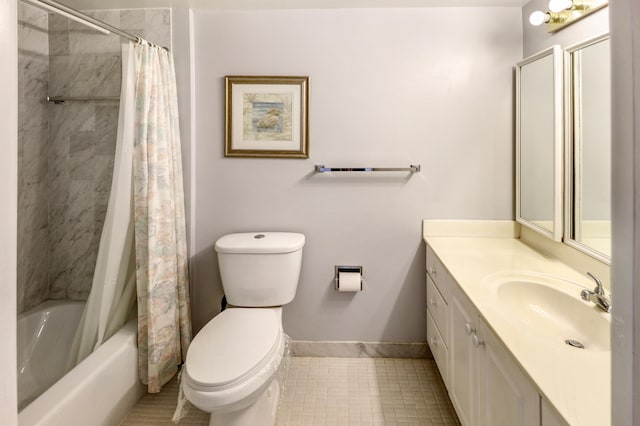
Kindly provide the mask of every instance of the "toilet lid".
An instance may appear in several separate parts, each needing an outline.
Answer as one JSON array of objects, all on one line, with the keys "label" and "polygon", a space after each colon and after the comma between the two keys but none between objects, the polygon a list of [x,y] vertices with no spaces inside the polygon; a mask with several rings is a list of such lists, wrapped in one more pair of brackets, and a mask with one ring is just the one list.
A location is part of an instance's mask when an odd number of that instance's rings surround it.
[{"label": "toilet lid", "polygon": [[224,311],[212,319],[195,337],[189,347],[186,362],[186,370],[190,380],[201,386],[209,387],[220,386],[236,381],[261,364],[263,360],[275,350],[281,331],[279,318],[273,309],[247,308],[232,308]]}]

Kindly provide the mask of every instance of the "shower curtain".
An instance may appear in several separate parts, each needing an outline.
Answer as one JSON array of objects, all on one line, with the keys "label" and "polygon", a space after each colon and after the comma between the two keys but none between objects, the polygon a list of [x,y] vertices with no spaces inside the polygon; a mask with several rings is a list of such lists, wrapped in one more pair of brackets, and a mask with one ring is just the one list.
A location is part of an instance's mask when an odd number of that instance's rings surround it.
[{"label": "shower curtain", "polygon": [[163,384],[171,379],[186,356],[186,351],[191,339],[191,328],[189,306],[185,218],[176,86],[173,59],[168,51],[157,46],[144,42],[134,46],[136,71],[134,174],[134,194],[135,248],[137,265],[136,274],[138,301],[138,343],[140,376],[144,384],[148,384],[148,392],[159,392]]},{"label": "shower curtain", "polygon": [[137,292],[139,373],[149,392],[159,392],[164,384],[171,379],[186,356],[186,351],[192,337],[189,305],[185,216],[175,74],[172,56],[168,51],[146,42],[122,44],[122,82],[117,144],[111,192],[97,259],[92,287],[70,356],[70,368],[81,361],[124,325],[134,305]]},{"label": "shower curtain", "polygon": [[125,324],[135,304],[135,294],[136,290],[135,273],[134,237],[132,176],[133,164],[135,103],[135,82],[133,49],[127,44],[122,45],[122,69],[123,73],[114,168],[108,206],[101,236],[91,290],[69,354],[67,369],[71,369],[89,355]]}]

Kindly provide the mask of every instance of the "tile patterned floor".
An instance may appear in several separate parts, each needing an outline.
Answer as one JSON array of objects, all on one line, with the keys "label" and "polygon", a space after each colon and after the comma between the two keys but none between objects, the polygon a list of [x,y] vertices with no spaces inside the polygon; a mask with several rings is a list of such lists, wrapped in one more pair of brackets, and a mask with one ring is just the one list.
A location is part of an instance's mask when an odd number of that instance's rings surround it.
[{"label": "tile patterned floor", "polygon": [[[290,368],[278,411],[277,426],[395,425],[460,425],[433,360],[425,359],[355,358],[315,358],[293,357],[291,361]],[[152,425],[172,425],[171,418],[176,403],[177,385],[174,381],[167,385],[161,394],[144,396],[121,424],[123,426]],[[208,415],[192,406],[187,417],[179,423],[186,425],[208,425]]]},{"label": "tile patterned floor", "polygon": [[[141,398],[137,404],[133,409],[121,423],[121,426],[176,426],[171,420],[176,407],[178,391],[178,383],[176,378],[175,378],[165,385],[160,393],[156,394],[147,394]],[[189,425],[208,426],[209,422],[209,414],[201,411],[192,406],[185,417],[180,423],[180,425]]]}]

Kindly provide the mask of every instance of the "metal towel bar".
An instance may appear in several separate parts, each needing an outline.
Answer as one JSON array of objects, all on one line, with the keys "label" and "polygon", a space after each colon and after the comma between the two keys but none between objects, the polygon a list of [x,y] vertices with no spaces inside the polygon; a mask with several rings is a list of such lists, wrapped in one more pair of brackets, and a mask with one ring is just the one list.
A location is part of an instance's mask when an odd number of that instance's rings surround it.
[{"label": "metal towel bar", "polygon": [[67,102],[117,102],[121,99],[118,97],[75,97],[53,96],[47,96],[46,100],[50,103],[59,104],[63,104]]},{"label": "metal towel bar", "polygon": [[382,171],[386,172],[399,171],[405,171],[413,173],[420,172],[422,166],[418,165],[411,165],[408,167],[402,168],[390,168],[368,167],[339,168],[326,167],[323,165],[315,165],[315,171],[319,173],[328,172],[377,172]]}]

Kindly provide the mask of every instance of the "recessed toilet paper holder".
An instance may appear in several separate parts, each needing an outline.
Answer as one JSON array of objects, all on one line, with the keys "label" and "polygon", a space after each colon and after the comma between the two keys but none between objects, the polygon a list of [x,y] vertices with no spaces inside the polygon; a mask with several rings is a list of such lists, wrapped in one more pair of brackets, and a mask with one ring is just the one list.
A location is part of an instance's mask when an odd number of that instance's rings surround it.
[{"label": "recessed toilet paper holder", "polygon": [[363,266],[357,266],[335,265],[335,279],[334,277],[335,284],[335,289],[340,291],[340,282],[339,278],[341,273],[360,273],[360,289],[362,292],[362,282]]}]

